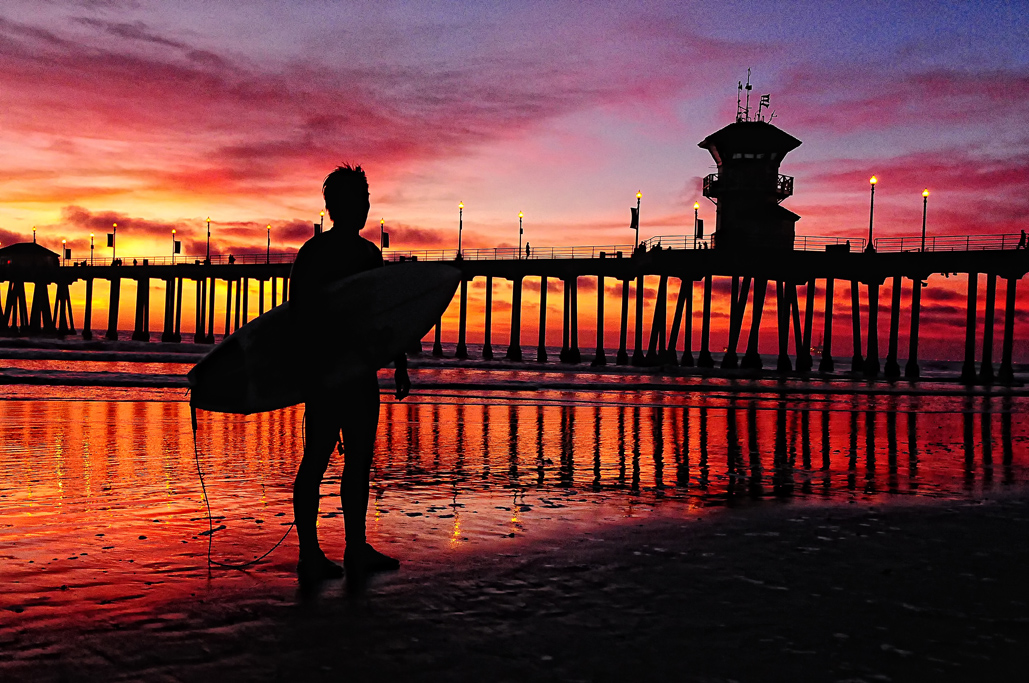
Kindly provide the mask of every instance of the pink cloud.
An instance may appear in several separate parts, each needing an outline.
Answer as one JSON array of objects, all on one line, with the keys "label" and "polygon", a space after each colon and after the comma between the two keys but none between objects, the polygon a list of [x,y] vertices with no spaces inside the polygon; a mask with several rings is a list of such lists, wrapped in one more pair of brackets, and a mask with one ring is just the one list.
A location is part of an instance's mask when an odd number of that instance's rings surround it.
[{"label": "pink cloud", "polygon": [[826,67],[803,64],[784,77],[784,95],[791,101],[790,118],[798,128],[816,128],[834,131],[881,130],[903,124],[912,124],[923,127],[957,124],[996,122],[1010,119],[1013,111],[1024,109],[1029,91],[1029,72],[1014,70],[999,70],[972,72],[944,69],[905,74],[899,74],[885,66],[863,64],[849,66],[836,64]]}]

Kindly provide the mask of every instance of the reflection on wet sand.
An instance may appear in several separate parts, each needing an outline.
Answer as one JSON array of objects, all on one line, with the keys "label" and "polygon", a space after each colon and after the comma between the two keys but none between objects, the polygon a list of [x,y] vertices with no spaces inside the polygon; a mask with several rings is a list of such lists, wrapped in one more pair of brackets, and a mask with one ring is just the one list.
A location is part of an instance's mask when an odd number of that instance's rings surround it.
[{"label": "reflection on wet sand", "polygon": [[[408,557],[470,547],[516,534],[555,533],[660,508],[669,514],[690,514],[691,508],[754,503],[764,499],[820,499],[879,502],[900,496],[965,497],[998,494],[1029,482],[1026,422],[1012,417],[1025,412],[1027,400],[1020,397],[839,396],[830,398],[749,395],[701,396],[643,392],[624,403],[624,394],[543,392],[532,400],[455,391],[401,403],[384,401],[373,478],[376,504],[369,532]],[[197,478],[187,407],[183,403],[148,401],[6,401],[0,429],[0,556],[0,578],[22,605],[40,584],[79,586],[83,590],[54,598],[93,608],[143,600],[156,583],[189,585],[206,575],[206,520]],[[301,450],[302,408],[243,417],[201,413],[198,445],[214,509],[217,551],[230,560],[249,559],[270,547],[290,521],[289,492]],[[339,515],[331,495],[323,505],[323,522]],[[284,559],[271,567],[290,578],[291,563]],[[338,486],[338,463],[326,484],[326,493]],[[104,582],[115,575],[125,578],[117,590]]]}]

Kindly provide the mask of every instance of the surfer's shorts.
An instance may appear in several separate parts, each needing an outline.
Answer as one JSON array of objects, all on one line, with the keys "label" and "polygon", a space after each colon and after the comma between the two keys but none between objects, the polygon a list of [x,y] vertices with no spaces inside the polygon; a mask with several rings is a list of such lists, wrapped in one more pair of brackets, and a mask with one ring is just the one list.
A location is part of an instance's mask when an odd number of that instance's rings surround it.
[{"label": "surfer's shorts", "polygon": [[375,373],[370,373],[355,380],[346,383],[330,391],[324,389],[310,392],[306,401],[306,418],[309,427],[330,429],[342,431],[345,447],[349,437],[364,440],[369,438],[374,441],[379,416],[380,398],[378,381]]}]

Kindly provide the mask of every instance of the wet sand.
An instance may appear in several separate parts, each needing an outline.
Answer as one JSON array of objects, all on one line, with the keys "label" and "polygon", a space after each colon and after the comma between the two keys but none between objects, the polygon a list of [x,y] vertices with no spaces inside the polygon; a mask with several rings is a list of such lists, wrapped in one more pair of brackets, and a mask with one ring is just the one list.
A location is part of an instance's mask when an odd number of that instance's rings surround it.
[{"label": "wet sand", "polygon": [[[210,680],[629,681],[657,679],[696,681],[750,680],[988,680],[1029,666],[1029,496],[1022,494],[983,501],[876,505],[763,504],[710,511],[687,519],[655,516],[570,537],[511,541],[510,545],[443,559],[438,564],[408,563],[398,573],[376,577],[363,588],[342,581],[328,582],[315,594],[302,594],[295,585],[259,582],[242,589],[219,589],[222,573],[214,573],[208,589],[190,600],[165,603],[149,615],[42,628],[5,626],[0,614],[0,680]],[[277,552],[275,562],[289,563],[289,547]]]}]

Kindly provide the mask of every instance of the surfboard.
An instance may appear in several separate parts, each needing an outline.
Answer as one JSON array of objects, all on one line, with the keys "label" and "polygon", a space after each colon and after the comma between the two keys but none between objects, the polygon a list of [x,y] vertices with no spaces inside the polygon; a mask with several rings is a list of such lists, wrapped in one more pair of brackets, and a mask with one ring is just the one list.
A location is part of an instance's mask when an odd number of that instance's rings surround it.
[{"label": "surfboard", "polygon": [[363,272],[332,284],[326,289],[322,313],[329,322],[332,351],[328,358],[310,359],[311,349],[290,325],[289,302],[283,303],[242,326],[211,350],[188,374],[191,407],[207,411],[246,414],[275,410],[303,402],[303,367],[314,365],[324,370],[323,382],[329,387],[386,366],[429,332],[449,305],[461,279],[460,270],[443,264],[403,263]]}]

